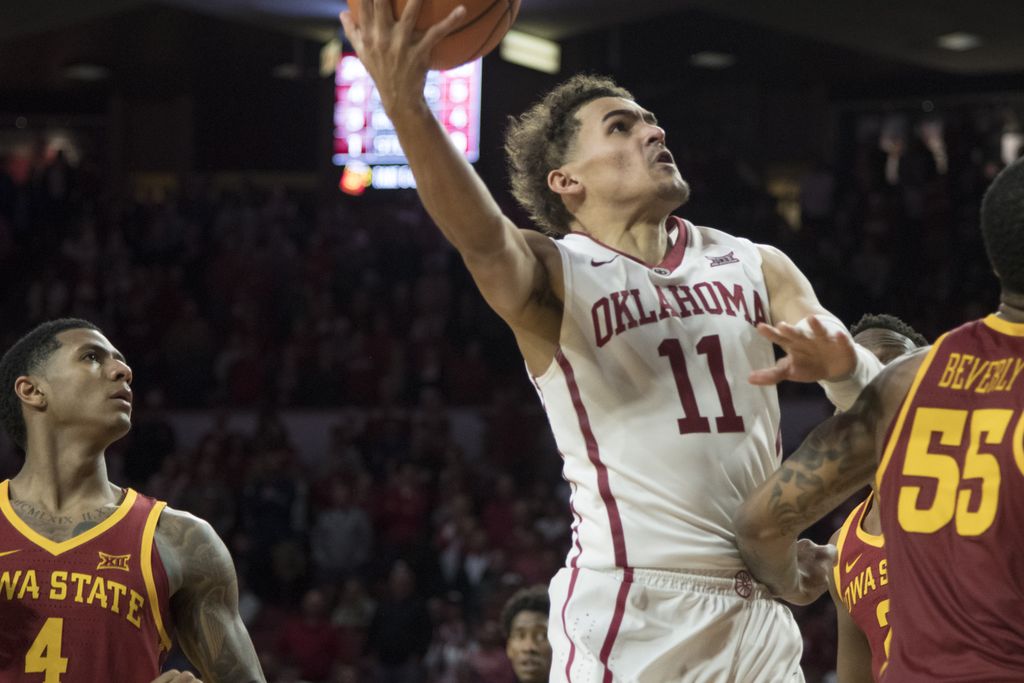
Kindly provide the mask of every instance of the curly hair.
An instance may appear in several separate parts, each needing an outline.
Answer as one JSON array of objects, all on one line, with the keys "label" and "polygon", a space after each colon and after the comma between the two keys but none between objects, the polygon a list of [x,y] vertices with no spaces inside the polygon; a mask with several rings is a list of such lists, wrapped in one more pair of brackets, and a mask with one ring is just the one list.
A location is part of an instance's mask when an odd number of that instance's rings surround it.
[{"label": "curly hair", "polygon": [[920,348],[929,345],[928,340],[907,323],[895,316],[888,314],[866,314],[856,323],[850,327],[850,336],[855,336],[868,329],[886,329],[908,338],[916,347]]},{"label": "curly hair", "polygon": [[537,612],[547,616],[550,608],[550,602],[546,585],[535,585],[520,590],[511,596],[505,604],[501,613],[501,622],[506,639],[510,636],[513,621],[520,612],[526,611]]},{"label": "curly hair", "polygon": [[548,172],[563,165],[580,126],[580,122],[575,115],[579,108],[593,100],[604,97],[617,97],[633,100],[633,94],[606,77],[580,73],[552,89],[545,97],[517,118],[511,116],[505,138],[505,151],[507,155],[512,195],[542,230],[553,235],[563,235],[568,232],[572,217],[559,196],[551,191],[547,184]]},{"label": "curly hair", "polygon": [[84,320],[72,318],[63,318],[42,323],[26,334],[4,353],[0,361],[0,422],[12,440],[20,449],[26,450],[27,429],[20,401],[14,387],[17,378],[40,368],[61,345],[56,335],[71,329],[88,329],[103,333],[96,325]]},{"label": "curly hair", "polygon": [[1004,289],[1019,294],[1024,294],[1024,159],[1018,159],[1000,172],[986,191],[981,208],[981,231],[990,263],[997,274]]}]

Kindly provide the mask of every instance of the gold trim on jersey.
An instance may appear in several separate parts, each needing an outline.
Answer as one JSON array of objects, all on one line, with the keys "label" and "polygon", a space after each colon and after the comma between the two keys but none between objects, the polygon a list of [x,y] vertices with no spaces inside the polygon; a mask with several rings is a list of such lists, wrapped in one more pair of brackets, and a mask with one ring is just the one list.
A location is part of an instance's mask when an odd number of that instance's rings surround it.
[{"label": "gold trim on jersey", "polygon": [[1022,413],[1015,428],[1013,438],[1013,449],[1014,459],[1017,466],[1022,475],[1024,475],[1024,413]]},{"label": "gold trim on jersey", "polygon": [[850,527],[856,516],[857,511],[863,506],[864,500],[851,511],[851,512],[840,528],[836,543],[837,550],[835,563],[833,567],[833,576],[836,594],[842,597],[841,570],[841,566],[843,554],[843,550]]},{"label": "gold trim on jersey", "polygon": [[863,528],[863,523],[869,512],[870,504],[877,504],[877,498],[873,489],[862,503],[863,510],[855,527],[856,534],[859,540],[868,545],[877,548],[884,548],[884,536],[881,534],[871,534]]},{"label": "gold trim on jersey", "polygon": [[164,626],[156,587],[153,572],[152,562],[153,546],[156,528],[159,517],[166,505],[164,501],[157,501],[149,513],[142,535],[141,556],[141,569],[155,625],[160,637],[160,646],[166,652],[170,651],[172,642]]},{"label": "gold trim on jersey", "polygon": [[26,524],[17,514],[11,505],[9,497],[9,480],[4,480],[0,485],[0,512],[12,525],[17,531],[29,541],[53,555],[57,556],[82,545],[96,538],[114,526],[126,516],[136,502],[137,494],[133,489],[127,489],[123,500],[111,515],[94,527],[65,541],[57,542],[43,536]]},{"label": "gold trim on jersey", "polygon": [[985,325],[1001,333],[1012,336],[1024,337],[1024,323],[1014,323],[999,317],[993,313],[981,320]]},{"label": "gold trim on jersey", "polygon": [[912,384],[904,400],[897,418],[884,449],[882,458],[876,473],[875,484],[875,491],[882,491],[881,485],[884,475],[896,445],[902,434],[906,418],[920,385],[928,371],[942,344],[948,336],[948,332],[939,337],[929,350],[926,357],[919,368]]}]

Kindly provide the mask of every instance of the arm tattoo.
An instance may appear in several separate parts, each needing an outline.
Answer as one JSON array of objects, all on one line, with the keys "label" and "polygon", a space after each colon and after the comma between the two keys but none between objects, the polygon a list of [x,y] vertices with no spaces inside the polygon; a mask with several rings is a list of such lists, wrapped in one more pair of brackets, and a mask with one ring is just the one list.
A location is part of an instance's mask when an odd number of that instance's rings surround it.
[{"label": "arm tattoo", "polygon": [[876,466],[874,429],[873,424],[880,417],[882,406],[881,395],[874,386],[865,389],[854,408],[850,412],[832,417],[814,429],[805,441],[781,466],[775,477],[769,500],[769,511],[784,536],[797,533],[815,521],[868,481]]},{"label": "arm tattoo", "polygon": [[171,609],[179,642],[185,654],[200,670],[205,683],[266,683],[255,650],[238,613],[238,585],[233,563],[225,545],[206,522],[172,511],[161,516],[160,526],[174,550],[182,570],[182,584],[171,600]]}]

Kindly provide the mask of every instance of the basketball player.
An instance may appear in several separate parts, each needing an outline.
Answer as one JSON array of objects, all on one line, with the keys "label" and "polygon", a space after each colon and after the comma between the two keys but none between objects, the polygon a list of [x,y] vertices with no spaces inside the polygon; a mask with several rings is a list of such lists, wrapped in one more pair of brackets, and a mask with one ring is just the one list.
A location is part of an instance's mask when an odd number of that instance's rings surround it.
[{"label": "basketball player", "polygon": [[[483,296],[511,328],[552,425],[572,491],[573,541],[566,565],[552,580],[549,637],[554,653],[551,680],[657,682],[683,681],[800,680],[801,639],[789,610],[749,580],[734,543],[731,519],[742,498],[778,466],[779,410],[774,382],[832,380],[829,390],[840,406],[848,406],[880,365],[872,354],[854,345],[844,327],[821,307],[807,280],[783,253],[671,216],[690,193],[652,113],[608,79],[580,75],[559,86],[512,126],[507,141],[514,194],[544,229],[559,239],[513,225],[430,112],[422,94],[430,48],[463,18],[459,9],[421,35],[412,31],[421,1],[412,0],[396,22],[387,0],[364,0],[358,27],[347,12],[340,16],[346,32],[374,81],[414,173],[420,197],[439,228],[460,253]],[[825,591],[834,550],[805,541],[801,558],[818,596]],[[771,341],[779,342],[788,354],[776,364]]]},{"label": "basketball player", "polygon": [[893,634],[885,681],[1024,681],[1024,586],[1020,579],[1024,553],[1024,385],[1019,377],[1024,368],[1024,160],[1019,160],[997,175],[984,197],[980,224],[989,260],[1002,285],[998,311],[946,333],[932,346],[892,362],[864,391],[850,410],[823,422],[737,512],[736,529],[741,551],[755,575],[781,594],[797,592],[802,581],[795,557],[797,534],[875,476],[888,561],[887,576],[893,597],[887,617]]},{"label": "basketball player", "polygon": [[62,319],[41,324],[12,346],[0,360],[0,420],[13,441],[26,452],[24,465],[12,479],[0,482],[0,680],[12,683],[68,683],[174,681],[192,680],[189,674],[159,673],[175,632],[184,653],[198,667],[207,683],[264,682],[254,649],[238,614],[236,577],[229,552],[208,523],[108,481],[104,454],[108,446],[129,432],[132,406],[131,371],[124,359],[95,325],[82,320]]},{"label": "basketball player", "polygon": [[518,683],[542,683],[549,680],[552,656],[552,650],[547,636],[550,602],[546,587],[542,585],[519,590],[509,598],[502,611],[502,623],[506,638],[506,653],[511,663]]},{"label": "basketball player", "polygon": [[[829,583],[829,591],[836,608],[838,643],[836,672],[840,683],[868,683],[877,680],[886,664],[891,632],[888,626],[889,595],[886,557],[879,519],[877,497],[873,491],[851,513],[828,542],[838,548],[836,561]],[[854,340],[875,354],[884,365],[906,353],[927,345],[927,340],[902,320],[890,315],[864,315],[850,330]]]}]

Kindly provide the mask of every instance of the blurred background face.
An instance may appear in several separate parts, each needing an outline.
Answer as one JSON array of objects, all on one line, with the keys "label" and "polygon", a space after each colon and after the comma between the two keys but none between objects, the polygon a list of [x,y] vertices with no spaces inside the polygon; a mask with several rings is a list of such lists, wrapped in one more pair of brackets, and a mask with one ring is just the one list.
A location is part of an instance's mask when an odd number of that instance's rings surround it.
[{"label": "blurred background face", "polygon": [[512,620],[509,637],[506,646],[506,653],[512,663],[513,669],[520,683],[540,683],[548,680],[552,657],[552,650],[547,638],[548,616],[542,613],[533,611],[520,611]]},{"label": "blurred background face", "polygon": [[132,378],[131,371],[119,353],[101,333],[87,329],[65,330],[56,336],[62,345],[50,357],[38,375],[40,384],[46,398],[46,421],[53,427],[78,429],[95,438],[105,439],[112,442],[125,435],[131,427],[132,398],[129,386]]}]

